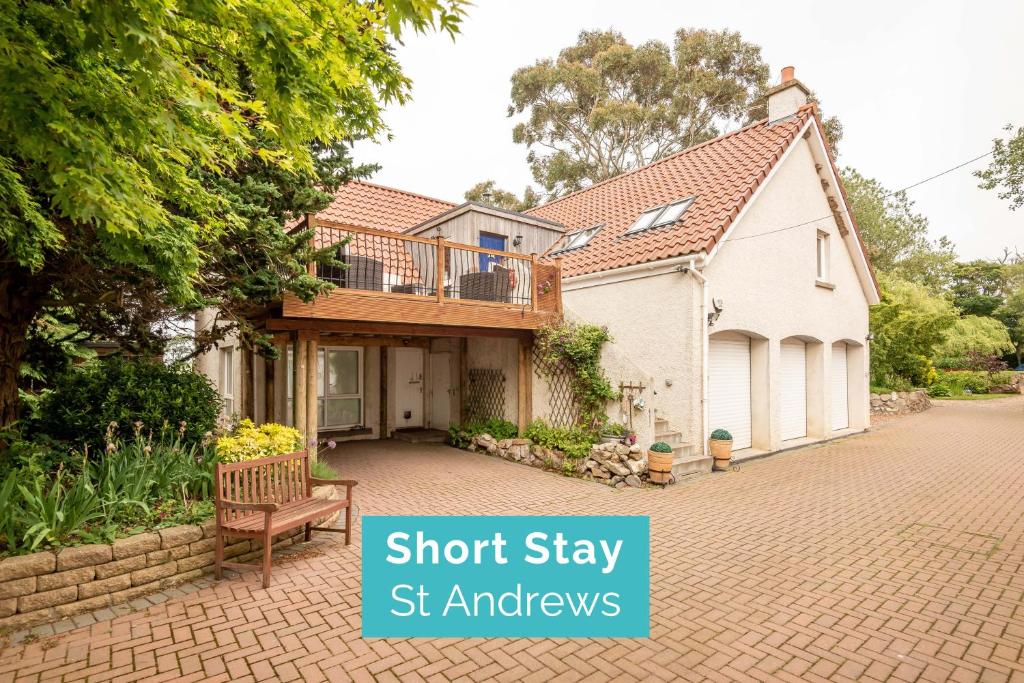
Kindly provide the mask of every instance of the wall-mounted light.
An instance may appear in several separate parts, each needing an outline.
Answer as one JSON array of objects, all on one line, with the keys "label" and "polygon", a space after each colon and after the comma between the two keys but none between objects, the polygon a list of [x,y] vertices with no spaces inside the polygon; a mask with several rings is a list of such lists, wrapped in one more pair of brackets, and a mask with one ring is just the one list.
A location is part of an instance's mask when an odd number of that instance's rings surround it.
[{"label": "wall-mounted light", "polygon": [[516,235],[513,239],[512,243],[513,247],[520,247],[523,241],[523,236],[521,235]]},{"label": "wall-mounted light", "polygon": [[875,336],[873,332],[869,332],[866,337],[866,341],[870,342],[874,340]]}]

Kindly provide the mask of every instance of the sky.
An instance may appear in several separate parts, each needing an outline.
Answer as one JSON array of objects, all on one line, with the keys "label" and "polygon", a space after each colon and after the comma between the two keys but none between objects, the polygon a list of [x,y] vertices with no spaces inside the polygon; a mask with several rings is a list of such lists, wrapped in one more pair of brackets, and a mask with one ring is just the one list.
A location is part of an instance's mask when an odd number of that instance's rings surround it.
[{"label": "sky", "polygon": [[[526,160],[527,148],[511,141],[515,120],[507,117],[511,73],[574,43],[580,30],[616,28],[634,45],[654,38],[669,43],[679,27],[727,28],[760,45],[775,82],[782,66],[795,65],[797,78],[817,93],[827,115],[838,115],[844,126],[839,162],[877,179],[890,189],[900,189],[988,151],[1007,124],[1024,125],[1024,89],[1019,70],[1024,63],[1024,43],[1018,30],[1024,23],[1024,1],[906,2],[902,0],[801,4],[769,2],[668,2],[633,0],[476,0],[454,42],[442,35],[407,36],[397,55],[413,83],[412,102],[386,110],[391,140],[358,143],[355,159],[383,166],[371,181],[456,202],[479,180],[494,179],[500,187],[520,193],[532,180]],[[932,237],[948,236],[965,259],[999,257],[1006,246],[1024,251],[1024,208],[1013,213],[995,191],[981,190],[971,171],[986,167],[983,160],[907,192],[918,210],[929,218]]]}]

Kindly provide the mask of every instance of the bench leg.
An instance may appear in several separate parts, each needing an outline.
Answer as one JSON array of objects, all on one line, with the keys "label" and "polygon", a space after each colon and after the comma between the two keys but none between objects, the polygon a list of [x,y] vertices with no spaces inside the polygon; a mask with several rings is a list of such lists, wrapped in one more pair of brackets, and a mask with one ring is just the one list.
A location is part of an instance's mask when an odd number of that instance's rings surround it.
[{"label": "bench leg", "polygon": [[218,524],[216,528],[215,537],[215,575],[217,579],[223,579],[224,546],[224,539],[221,528]]},{"label": "bench leg", "polygon": [[312,523],[308,522],[305,524],[304,539],[307,543],[311,540],[312,530]]},{"label": "bench leg", "polygon": [[345,509],[345,545],[349,545],[351,540],[351,528],[352,524],[351,507],[350,503]]},{"label": "bench leg", "polygon": [[262,578],[262,586],[265,590],[270,587],[271,575],[272,536],[268,525],[267,529],[264,534],[263,543]]}]

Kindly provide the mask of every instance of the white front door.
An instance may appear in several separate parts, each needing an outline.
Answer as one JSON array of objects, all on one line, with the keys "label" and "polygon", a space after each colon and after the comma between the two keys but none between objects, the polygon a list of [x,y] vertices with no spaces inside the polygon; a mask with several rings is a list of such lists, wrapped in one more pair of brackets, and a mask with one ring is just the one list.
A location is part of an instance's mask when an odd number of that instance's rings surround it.
[{"label": "white front door", "polygon": [[750,448],[752,437],[751,419],[750,360],[750,339],[718,339],[712,338],[709,347],[709,369],[708,384],[709,406],[709,428],[713,430],[721,428],[729,431],[733,438],[733,449]]},{"label": "white front door", "polygon": [[790,341],[781,343],[781,374],[780,378],[781,390],[781,439],[785,440],[805,437],[807,433],[807,397],[806,374],[806,344],[801,341]]},{"label": "white front door", "polygon": [[848,373],[847,344],[840,342],[833,345],[832,350],[831,375],[831,423],[833,431],[849,428],[848,391]]},{"label": "white front door", "polygon": [[394,382],[396,401],[396,408],[395,423],[398,428],[419,427],[424,426],[423,415],[424,396],[423,392],[424,378],[424,350],[420,348],[395,348],[396,369]]},{"label": "white front door", "polygon": [[451,423],[451,353],[447,352],[430,353],[430,427],[437,429],[447,430]]}]

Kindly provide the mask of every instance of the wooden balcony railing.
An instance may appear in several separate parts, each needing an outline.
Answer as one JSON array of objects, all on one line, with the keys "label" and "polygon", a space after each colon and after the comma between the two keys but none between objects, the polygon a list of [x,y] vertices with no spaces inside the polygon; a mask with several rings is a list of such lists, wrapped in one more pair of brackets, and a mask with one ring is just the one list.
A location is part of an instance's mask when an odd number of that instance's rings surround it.
[{"label": "wooden balcony railing", "polygon": [[[340,301],[348,302],[350,311],[367,311],[363,305],[370,299],[389,302],[370,314],[370,320],[419,321],[424,314],[423,304],[432,304],[428,318],[431,323],[467,325],[478,319],[483,326],[535,327],[561,311],[560,290],[560,269],[557,264],[540,263],[536,256],[490,249],[449,241],[378,230],[348,227],[317,220],[314,241],[315,248],[337,247],[337,258],[345,267],[319,266],[316,276],[335,285],[334,289],[322,300],[335,302],[331,305],[319,301],[307,305],[286,300],[284,314],[299,317],[337,317]],[[397,302],[408,303],[403,309]],[[471,311],[484,311],[475,315]]]}]

